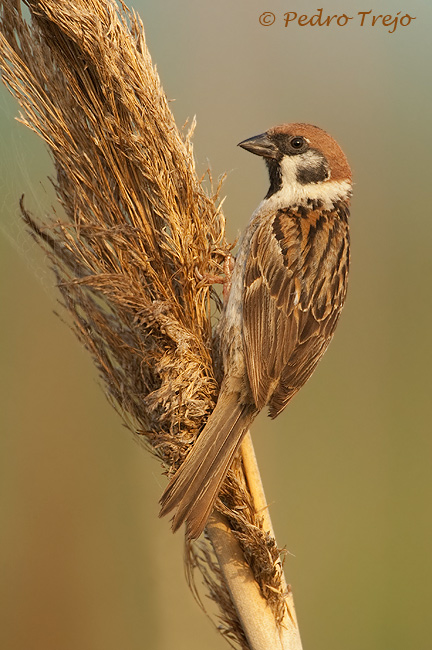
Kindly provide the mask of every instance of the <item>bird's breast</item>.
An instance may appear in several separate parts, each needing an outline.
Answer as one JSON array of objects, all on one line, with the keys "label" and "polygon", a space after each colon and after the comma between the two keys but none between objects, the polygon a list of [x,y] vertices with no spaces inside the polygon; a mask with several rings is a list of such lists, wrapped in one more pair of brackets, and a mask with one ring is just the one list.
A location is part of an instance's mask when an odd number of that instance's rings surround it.
[{"label": "bird's breast", "polygon": [[241,239],[231,279],[231,289],[217,329],[217,334],[222,352],[224,371],[225,376],[230,375],[244,380],[247,374],[244,355],[243,336],[243,305],[245,272],[251,239],[259,224],[259,217],[254,213]]}]

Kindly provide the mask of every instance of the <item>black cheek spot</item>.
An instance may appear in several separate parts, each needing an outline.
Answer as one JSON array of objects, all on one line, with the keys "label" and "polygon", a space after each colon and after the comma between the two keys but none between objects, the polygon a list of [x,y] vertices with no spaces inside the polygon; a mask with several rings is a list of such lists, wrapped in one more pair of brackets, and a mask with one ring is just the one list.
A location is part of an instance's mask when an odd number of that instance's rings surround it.
[{"label": "black cheek spot", "polygon": [[321,160],[317,165],[309,166],[302,166],[298,168],[297,173],[297,181],[301,184],[305,185],[308,184],[312,184],[324,181],[328,179],[329,175],[328,167],[325,160]]}]

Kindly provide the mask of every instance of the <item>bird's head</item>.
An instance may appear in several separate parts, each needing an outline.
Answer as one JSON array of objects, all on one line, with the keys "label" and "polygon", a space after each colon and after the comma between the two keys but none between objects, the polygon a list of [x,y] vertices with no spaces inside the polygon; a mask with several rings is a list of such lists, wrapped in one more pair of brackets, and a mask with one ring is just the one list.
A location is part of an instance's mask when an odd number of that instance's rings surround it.
[{"label": "bird's head", "polygon": [[302,197],[306,197],[312,194],[318,198],[330,198],[336,189],[344,189],[344,193],[349,193],[351,186],[351,171],[345,155],[335,140],[323,130],[315,126],[301,123],[292,123],[274,127],[261,134],[240,142],[239,146],[265,159],[269,171],[270,187],[266,199],[278,194],[287,198],[291,196],[290,203]]}]

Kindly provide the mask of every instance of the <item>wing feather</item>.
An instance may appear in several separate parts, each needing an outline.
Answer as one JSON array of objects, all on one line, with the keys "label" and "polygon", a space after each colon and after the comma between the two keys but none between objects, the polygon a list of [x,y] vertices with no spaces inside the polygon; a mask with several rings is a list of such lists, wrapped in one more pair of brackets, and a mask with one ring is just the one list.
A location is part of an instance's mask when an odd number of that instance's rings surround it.
[{"label": "wing feather", "polygon": [[306,212],[304,208],[294,208],[279,211],[265,219],[253,235],[245,272],[243,311],[243,340],[249,381],[256,406],[259,410],[268,403],[272,418],[283,410],[290,399],[309,378],[330,341],[345,298],[349,256],[349,245],[347,220],[348,212],[347,206],[341,202],[333,211],[318,209]]}]

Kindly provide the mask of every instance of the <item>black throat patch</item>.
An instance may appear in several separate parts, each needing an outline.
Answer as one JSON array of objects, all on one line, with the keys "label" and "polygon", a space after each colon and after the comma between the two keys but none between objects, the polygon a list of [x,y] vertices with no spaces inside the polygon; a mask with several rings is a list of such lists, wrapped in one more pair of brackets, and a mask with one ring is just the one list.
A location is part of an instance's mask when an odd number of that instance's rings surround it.
[{"label": "black throat patch", "polygon": [[268,169],[270,184],[269,190],[264,198],[267,199],[277,192],[282,188],[282,178],[280,166],[280,161],[273,159],[266,159],[265,161]]}]

